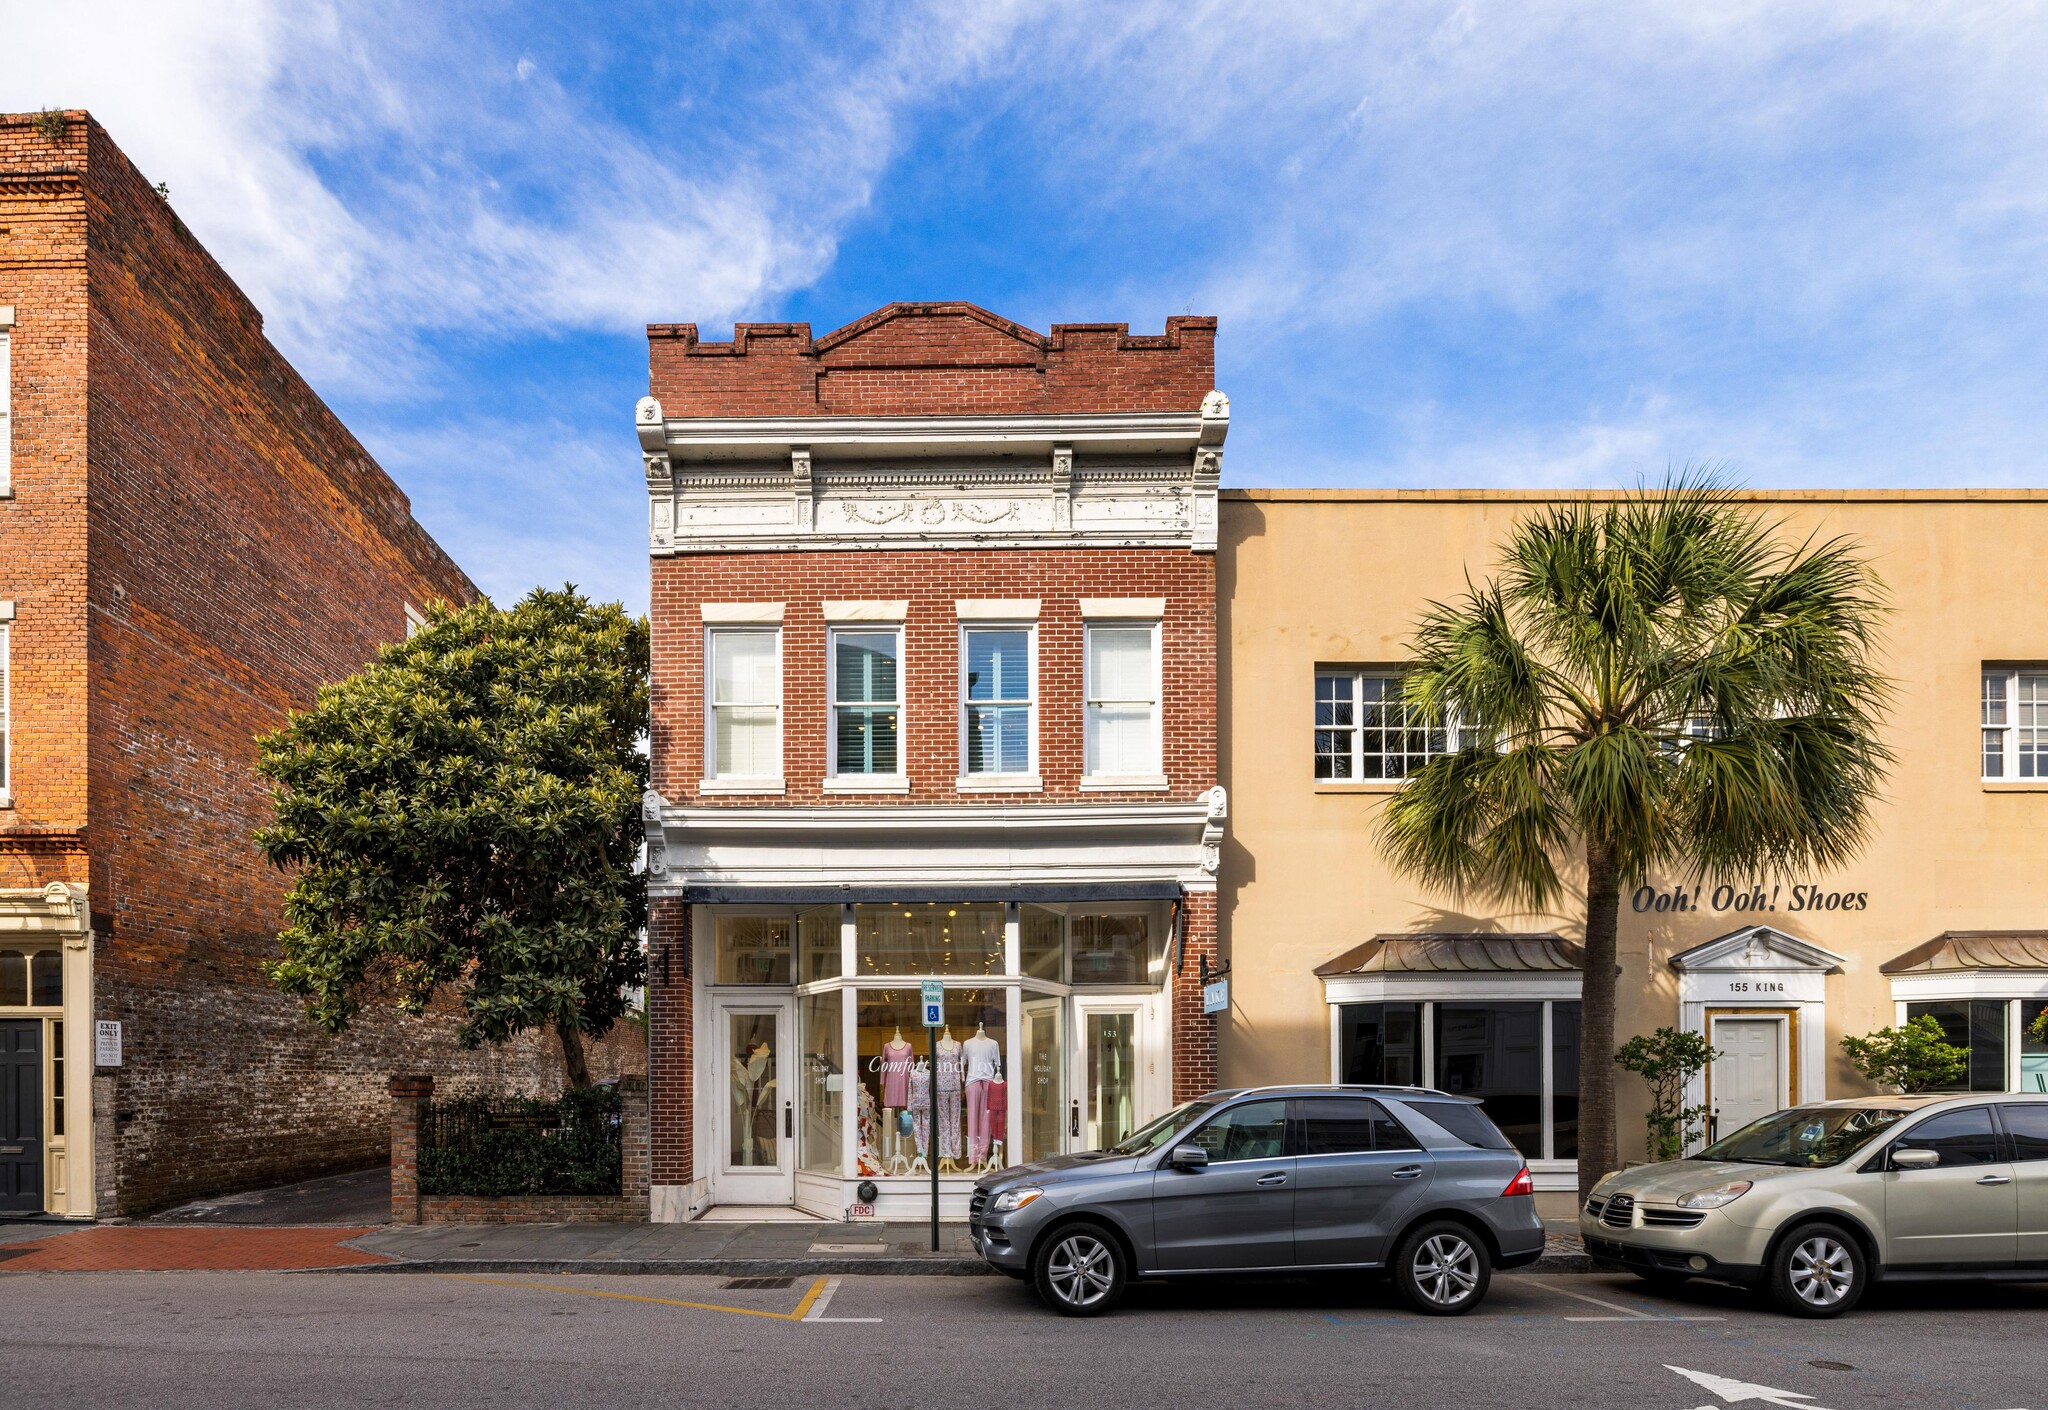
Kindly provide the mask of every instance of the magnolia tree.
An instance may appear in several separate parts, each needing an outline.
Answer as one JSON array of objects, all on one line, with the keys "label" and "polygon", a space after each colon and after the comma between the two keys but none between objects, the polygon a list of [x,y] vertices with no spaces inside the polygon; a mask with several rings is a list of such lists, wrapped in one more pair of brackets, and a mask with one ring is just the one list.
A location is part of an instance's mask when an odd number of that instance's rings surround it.
[{"label": "magnolia tree", "polygon": [[647,719],[649,648],[646,624],[614,604],[594,605],[572,589],[534,592],[508,611],[483,600],[460,609],[437,607],[417,635],[385,648],[370,668],[320,692],[316,705],[260,741],[259,771],[274,782],[274,819],[255,836],[271,863],[292,874],[280,960],[268,967],[277,988],[303,999],[310,1019],[329,1032],[345,1030],[367,997],[388,997],[406,1012],[421,1013],[445,990],[460,1003],[462,1044],[499,1043],[527,1030],[552,1029],[559,1038],[571,1087],[589,1085],[582,1038],[603,1036],[625,1011],[627,991],[643,979],[644,876],[638,867],[648,760],[638,746]]}]

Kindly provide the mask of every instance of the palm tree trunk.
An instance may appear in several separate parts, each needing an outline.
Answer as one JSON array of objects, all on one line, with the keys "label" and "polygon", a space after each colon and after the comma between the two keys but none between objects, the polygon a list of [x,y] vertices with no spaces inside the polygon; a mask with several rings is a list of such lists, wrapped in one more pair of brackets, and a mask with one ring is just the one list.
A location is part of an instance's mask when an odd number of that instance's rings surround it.
[{"label": "palm tree trunk", "polygon": [[564,1055],[567,1083],[572,1088],[587,1088],[592,1084],[582,1044],[579,1030],[565,1023],[558,1023],[556,1029]]},{"label": "palm tree trunk", "polygon": [[1588,839],[1584,967],[1582,989],[1578,1130],[1578,1179],[1580,1204],[1584,1203],[1594,1184],[1618,1165],[1615,1099],[1615,1046],[1619,885],[1611,844],[1599,839]]}]

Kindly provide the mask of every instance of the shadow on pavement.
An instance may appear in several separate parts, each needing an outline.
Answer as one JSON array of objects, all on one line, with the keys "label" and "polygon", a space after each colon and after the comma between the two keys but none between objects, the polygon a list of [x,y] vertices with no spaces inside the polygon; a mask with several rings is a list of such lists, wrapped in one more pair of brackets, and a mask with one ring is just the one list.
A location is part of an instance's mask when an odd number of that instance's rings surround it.
[{"label": "shadow on pavement", "polygon": [[322,1177],[294,1184],[194,1201],[158,1213],[148,1222],[286,1226],[382,1226],[390,1219],[389,1167],[378,1167]]}]

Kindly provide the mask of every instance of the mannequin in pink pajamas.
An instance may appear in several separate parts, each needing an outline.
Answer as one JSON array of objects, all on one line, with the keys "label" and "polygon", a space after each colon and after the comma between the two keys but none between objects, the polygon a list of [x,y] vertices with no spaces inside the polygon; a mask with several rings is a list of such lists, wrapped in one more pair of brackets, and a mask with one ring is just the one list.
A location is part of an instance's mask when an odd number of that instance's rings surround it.
[{"label": "mannequin in pink pajamas", "polygon": [[1001,1050],[998,1043],[987,1036],[984,1025],[978,1024],[975,1033],[962,1046],[961,1053],[964,1071],[967,1113],[967,1157],[970,1170],[978,1168],[987,1162],[992,1133],[996,1129],[991,1120],[989,1097],[991,1088],[1000,1075]]}]

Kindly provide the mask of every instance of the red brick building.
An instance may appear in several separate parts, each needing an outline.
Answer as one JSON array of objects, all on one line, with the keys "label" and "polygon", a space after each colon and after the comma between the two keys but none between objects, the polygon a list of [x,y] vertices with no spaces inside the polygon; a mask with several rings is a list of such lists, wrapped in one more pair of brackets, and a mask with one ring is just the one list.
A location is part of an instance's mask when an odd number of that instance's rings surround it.
[{"label": "red brick building", "polygon": [[[805,325],[739,325],[731,343],[702,344],[693,324],[650,327],[651,394],[637,409],[649,491],[654,667],[649,1024],[654,1218],[684,1220],[717,1203],[905,1213],[919,1209],[935,1162],[950,1206],[961,1209],[978,1172],[1068,1149],[1097,1148],[1215,1080],[1215,1034],[1200,994],[1216,945],[1215,875],[1225,810],[1216,764],[1216,495],[1228,401],[1214,389],[1214,319],[1172,318],[1162,336],[1132,336],[1123,325],[1063,325],[1041,335],[965,303],[893,305],[819,338]],[[943,984],[945,1034],[930,1055],[919,1001],[924,981]]]},{"label": "red brick building", "polygon": [[469,581],[413,520],[405,497],[263,335],[262,317],[95,122],[78,113],[0,116],[0,1065],[7,1096],[0,1134],[0,1209],[102,1216],[377,1160],[389,1125],[383,1081],[394,1068],[521,1083],[558,1080],[555,1060],[538,1044],[495,1055],[458,1052],[446,1025],[375,1014],[342,1040],[324,1038],[259,971],[275,950],[283,883],[250,844],[269,795],[253,772],[253,736],[403,635],[412,608],[473,594]]}]

